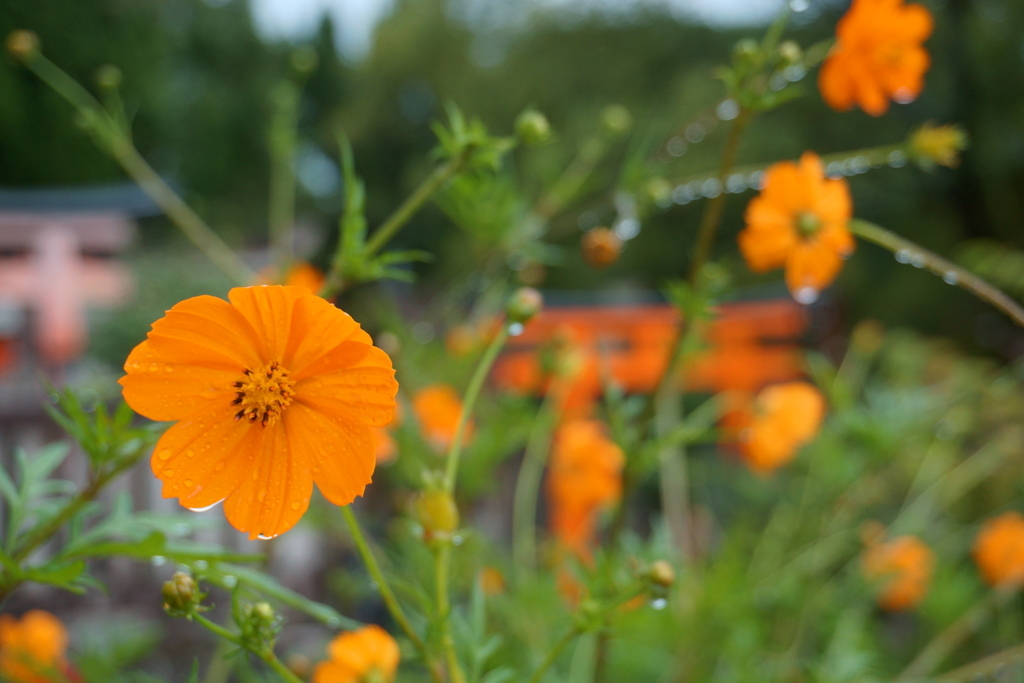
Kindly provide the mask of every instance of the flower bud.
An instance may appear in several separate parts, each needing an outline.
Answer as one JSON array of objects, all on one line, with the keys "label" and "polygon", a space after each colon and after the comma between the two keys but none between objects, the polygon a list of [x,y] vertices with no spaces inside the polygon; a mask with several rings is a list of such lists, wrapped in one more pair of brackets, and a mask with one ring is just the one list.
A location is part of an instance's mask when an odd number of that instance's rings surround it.
[{"label": "flower bud", "polygon": [[944,125],[938,126],[931,122],[927,122],[910,135],[908,147],[908,154],[914,162],[926,169],[930,169],[937,165],[953,168],[959,165],[960,160],[959,153],[968,148],[968,138],[966,132],[957,125]]},{"label": "flower bud", "polygon": [[675,581],[675,572],[671,564],[664,560],[658,560],[650,565],[648,572],[648,579],[655,585],[664,588],[668,588],[672,586]]},{"label": "flower bud", "polygon": [[598,269],[608,268],[618,260],[622,247],[622,242],[614,232],[606,227],[599,227],[591,230],[584,235],[581,240],[581,247],[584,260],[591,266]]},{"label": "flower bud", "polygon": [[612,136],[617,137],[624,135],[629,132],[633,124],[633,118],[629,110],[625,107],[621,105],[609,105],[602,110],[601,117],[601,123],[606,133]]},{"label": "flower bud", "polygon": [[36,33],[26,30],[17,30],[10,33],[6,40],[6,47],[9,53],[18,60],[26,60],[36,55],[40,49],[40,42]]},{"label": "flower bud", "polygon": [[522,287],[515,291],[508,301],[506,308],[506,315],[509,323],[526,323],[540,312],[543,307],[543,297],[539,291],[530,287]]},{"label": "flower bud", "polygon": [[183,572],[176,572],[170,581],[164,582],[161,593],[163,598],[165,611],[170,615],[176,617],[189,615],[197,608],[203,597],[195,581],[190,575]]},{"label": "flower bud", "polygon": [[738,61],[750,61],[755,57],[760,49],[758,43],[754,39],[748,38],[744,38],[737,42],[733,49],[734,58]]},{"label": "flower bud", "polygon": [[415,510],[419,522],[430,537],[437,534],[449,534],[459,527],[459,514],[457,506],[451,494],[441,489],[423,491],[417,498],[415,504]]},{"label": "flower bud", "polygon": [[662,177],[653,177],[644,185],[644,190],[646,197],[651,203],[661,207],[666,207],[670,205],[672,201],[672,194],[673,186],[669,181]]},{"label": "flower bud", "polygon": [[292,51],[290,58],[290,64],[292,69],[300,76],[306,76],[313,72],[318,65],[319,57],[317,53],[313,48],[307,47],[301,47]]},{"label": "flower bud", "polygon": [[117,88],[121,85],[123,75],[121,69],[114,65],[105,65],[98,69],[95,76],[95,80],[98,87],[107,90],[113,90]]},{"label": "flower bud", "polygon": [[551,129],[547,118],[541,113],[535,110],[530,109],[521,113],[516,120],[515,124],[515,128],[518,135],[525,144],[531,146],[536,146],[547,142],[551,136]]},{"label": "flower bud", "polygon": [[778,48],[778,52],[783,64],[787,66],[801,63],[803,59],[803,52],[799,45],[794,41],[788,40],[781,43]]}]

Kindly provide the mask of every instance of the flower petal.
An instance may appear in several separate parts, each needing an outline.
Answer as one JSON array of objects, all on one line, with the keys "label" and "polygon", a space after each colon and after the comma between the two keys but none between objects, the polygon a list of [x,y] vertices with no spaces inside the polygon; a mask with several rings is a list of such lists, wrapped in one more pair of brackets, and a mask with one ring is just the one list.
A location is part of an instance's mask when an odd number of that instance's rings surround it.
[{"label": "flower petal", "polygon": [[202,410],[209,411],[218,401],[229,402],[231,395],[231,383],[237,379],[238,373],[234,371],[208,367],[166,362],[165,358],[155,352],[149,341],[144,341],[131,352],[124,367],[127,374],[118,381],[123,387],[124,399],[134,411],[153,420],[162,421],[181,420]]},{"label": "flower petal", "polygon": [[240,486],[248,473],[254,468],[256,457],[260,450],[263,430],[261,426],[234,420],[234,408],[228,404],[221,409],[195,415],[172,426],[161,438],[154,449],[151,461],[153,472],[163,483],[162,495],[166,498],[176,497],[183,506],[195,509],[208,507],[223,500]]},{"label": "flower petal", "polygon": [[234,306],[219,298],[205,295],[184,300],[168,311],[165,316],[154,323],[148,337],[152,350],[171,364],[187,364],[222,369],[240,370],[259,364],[260,357],[266,354],[265,346],[253,327],[244,318]]},{"label": "flower petal", "polygon": [[265,354],[262,359],[264,363],[283,359],[292,330],[292,314],[295,301],[303,297],[315,297],[310,291],[302,287],[266,286],[252,286],[231,289],[228,296],[231,303],[251,325],[265,342]]},{"label": "flower petal", "polygon": [[292,436],[287,417],[296,408],[292,406],[284,412],[282,421],[264,428],[253,425],[265,431],[255,464],[240,486],[226,499],[224,508],[228,521],[239,531],[247,532],[250,538],[272,538],[292,528],[308,508],[313,484],[313,478],[309,460],[304,451],[292,447]]},{"label": "flower petal", "polygon": [[370,428],[358,422],[346,423],[331,418],[300,403],[295,403],[283,414],[293,452],[300,453],[311,466],[313,478],[325,498],[335,505],[347,505],[364,492],[366,485],[370,483],[375,466],[375,450],[373,438]]},{"label": "flower petal", "polygon": [[[332,304],[317,296],[306,296],[296,300],[294,304],[291,323],[292,331],[282,362],[288,367],[293,377],[299,379],[309,376],[312,372],[308,367],[345,342],[354,342],[368,346],[372,344],[372,340],[349,315]],[[324,369],[321,364],[319,372]]]},{"label": "flower petal", "polygon": [[343,420],[360,422],[365,425],[380,427],[388,425],[393,419],[398,386],[389,356],[378,348],[360,342],[346,342],[319,358],[297,378],[294,400],[327,415]]}]

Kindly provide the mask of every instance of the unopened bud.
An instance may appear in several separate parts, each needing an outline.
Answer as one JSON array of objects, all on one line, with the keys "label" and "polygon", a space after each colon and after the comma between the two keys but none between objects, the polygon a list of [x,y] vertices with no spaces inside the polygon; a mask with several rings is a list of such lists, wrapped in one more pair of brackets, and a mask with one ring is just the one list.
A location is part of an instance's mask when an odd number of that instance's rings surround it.
[{"label": "unopened bud", "polygon": [[421,493],[416,499],[415,508],[418,520],[428,535],[449,534],[459,527],[459,514],[457,506],[451,494],[443,490],[428,490]]},{"label": "unopened bud", "polygon": [[758,42],[750,38],[744,38],[737,42],[733,49],[733,54],[736,59],[740,61],[748,61],[758,54],[759,48]]},{"label": "unopened bud", "polygon": [[668,588],[672,586],[675,581],[675,572],[671,564],[664,560],[656,560],[650,567],[648,571],[648,578],[654,584],[663,588]]},{"label": "unopened bud", "polygon": [[548,119],[541,113],[533,109],[522,112],[516,119],[515,126],[516,132],[525,144],[531,146],[536,146],[547,142],[551,136],[551,128]]},{"label": "unopened bud", "polygon": [[106,65],[99,68],[96,73],[95,78],[96,83],[101,89],[110,90],[118,88],[121,84],[123,75],[121,69],[114,65]]},{"label": "unopened bud", "polygon": [[26,60],[36,55],[40,49],[40,42],[36,33],[26,30],[17,30],[10,33],[6,40],[6,47],[9,53],[18,60]]},{"label": "unopened bud", "polygon": [[629,132],[633,124],[633,118],[630,112],[625,106],[615,104],[605,107],[601,114],[601,122],[606,133],[616,137],[624,135]]},{"label": "unopened bud", "polygon": [[543,297],[539,291],[530,287],[521,287],[515,291],[508,301],[506,308],[506,315],[509,323],[526,323],[540,312],[543,307]]},{"label": "unopened bud", "polygon": [[190,575],[183,572],[176,572],[170,581],[164,582],[161,593],[164,603],[164,609],[172,616],[185,616],[193,612],[200,603],[202,596],[196,583]]},{"label": "unopened bud", "polygon": [[672,202],[672,196],[673,186],[669,181],[661,177],[650,178],[644,188],[647,199],[652,203],[660,207],[668,207]]},{"label": "unopened bud", "polygon": [[788,40],[781,43],[778,48],[779,57],[786,66],[801,63],[803,59],[803,52],[799,45],[794,41]]},{"label": "unopened bud", "polygon": [[274,620],[275,615],[272,606],[266,602],[260,602],[253,605],[253,613],[255,617],[263,621],[269,622]]},{"label": "unopened bud", "polygon": [[908,150],[909,155],[914,162],[926,169],[930,169],[937,165],[953,168],[959,165],[960,159],[960,153],[968,148],[968,136],[963,129],[955,125],[936,125],[929,121],[912,133],[909,139]]},{"label": "unopened bud", "polygon": [[598,269],[603,269],[609,267],[617,261],[622,249],[622,241],[613,231],[606,227],[599,227],[591,230],[584,235],[581,240],[581,248],[584,260],[591,266]]}]

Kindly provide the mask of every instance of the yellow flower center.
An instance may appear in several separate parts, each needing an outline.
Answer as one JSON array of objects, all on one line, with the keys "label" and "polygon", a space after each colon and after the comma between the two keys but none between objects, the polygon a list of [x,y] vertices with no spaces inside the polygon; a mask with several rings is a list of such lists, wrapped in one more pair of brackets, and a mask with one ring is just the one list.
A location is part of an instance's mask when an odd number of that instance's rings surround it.
[{"label": "yellow flower center", "polygon": [[796,226],[800,234],[804,237],[809,237],[815,234],[821,228],[821,221],[813,212],[802,212],[796,215]]},{"label": "yellow flower center", "polygon": [[238,390],[232,405],[240,406],[240,410],[235,416],[235,420],[248,419],[251,424],[259,421],[264,428],[278,422],[283,411],[292,401],[294,382],[289,379],[287,371],[275,360],[261,368],[245,368],[243,378],[232,385]]}]

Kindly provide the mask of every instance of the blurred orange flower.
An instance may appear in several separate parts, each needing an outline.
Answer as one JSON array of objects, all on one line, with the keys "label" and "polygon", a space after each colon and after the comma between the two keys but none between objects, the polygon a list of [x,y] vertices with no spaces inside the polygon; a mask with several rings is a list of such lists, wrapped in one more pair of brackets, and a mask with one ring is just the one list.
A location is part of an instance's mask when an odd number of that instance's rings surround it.
[{"label": "blurred orange flower", "polygon": [[486,596],[492,596],[499,595],[505,592],[506,588],[506,581],[502,572],[494,566],[485,566],[480,570],[479,579],[483,591]]},{"label": "blurred orange flower", "polygon": [[852,203],[846,179],[826,179],[821,159],[812,152],[805,152],[797,164],[786,161],[771,166],[766,173],[764,190],[749,203],[745,215],[746,228],[739,234],[739,245],[749,267],[756,272],[764,272],[781,267],[785,267],[785,278],[790,291],[800,303],[812,303],[820,291],[831,283],[841,269],[842,263],[854,250],[854,240],[847,227],[852,214]]},{"label": "blurred orange flower", "polygon": [[870,544],[862,557],[862,570],[867,580],[878,582],[879,592],[877,597],[878,603],[885,610],[898,611],[910,608],[918,604],[927,592],[934,567],[934,553],[921,540],[913,536],[899,536],[888,541]]},{"label": "blurred orange flower", "polygon": [[389,464],[397,458],[398,452],[398,447],[394,438],[386,428],[375,427],[372,431],[376,464],[381,465]]},{"label": "blurred orange flower", "polygon": [[337,506],[349,504],[369,484],[375,465],[373,428],[385,426],[393,419],[397,386],[390,360],[350,316],[303,287],[259,286],[231,289],[228,302],[211,296],[193,297],[178,304],[153,325],[148,337],[128,357],[121,382],[125,400],[137,412],[156,421],[177,421],[159,440],[151,460],[154,473],[163,482],[163,497],[177,497],[183,506],[200,510],[225,500],[225,513],[231,525],[251,536],[273,537],[291,528],[307,509],[314,480],[326,498]]},{"label": "blurred orange flower", "polygon": [[790,462],[796,455],[799,449],[815,437],[825,414],[825,400],[816,388],[805,382],[791,382],[769,386],[762,390],[752,402],[748,399],[729,413],[723,421],[726,429],[737,434],[742,455],[750,467],[757,472],[767,473]]},{"label": "blurred orange flower", "polygon": [[993,586],[1004,585],[1013,585],[1019,587],[1024,585],[1024,519],[1016,511],[1009,511],[986,522],[976,538],[973,547],[973,557],[986,582]]},{"label": "blurred orange flower", "polygon": [[903,0],[854,0],[848,12],[839,22],[836,29],[836,42],[819,72],[819,88],[826,103],[835,110],[846,111],[858,104],[868,115],[879,116],[887,111],[890,99],[902,103],[913,101],[923,88],[923,78],[930,65],[929,54],[922,44],[932,32],[933,22],[930,12],[921,4],[903,4]]},{"label": "blurred orange flower", "polygon": [[9,683],[54,683],[67,680],[69,676],[65,655],[68,641],[66,629],[57,617],[45,611],[33,610],[26,613],[20,620],[9,614],[0,615],[0,679]]},{"label": "blurred orange flower", "polygon": [[400,659],[400,652],[395,639],[379,626],[370,625],[354,631],[345,632],[334,638],[328,646],[328,652],[330,659],[317,665],[313,675],[313,683],[388,683],[394,680]]},{"label": "blurred orange flower", "polygon": [[596,530],[597,514],[620,500],[622,488],[621,474],[625,459],[621,449],[606,436],[604,425],[596,420],[576,419],[565,423],[557,431],[548,472],[547,489],[552,531],[559,542],[583,559],[589,556]]},{"label": "blurred orange flower", "polygon": [[[455,436],[462,409],[462,400],[453,387],[445,384],[434,384],[420,391],[413,397],[413,409],[425,439],[437,451],[443,453],[449,449]],[[465,426],[464,442],[468,443],[472,437],[474,426],[471,420]]]},{"label": "blurred orange flower", "polygon": [[325,281],[325,275],[317,268],[308,263],[300,262],[292,267],[287,274],[284,284],[288,286],[304,287],[314,294],[318,293],[322,287]]}]

